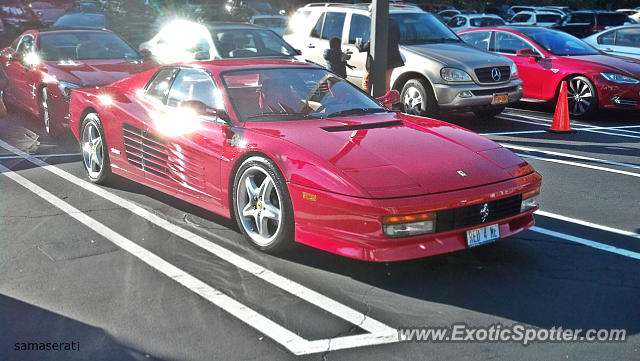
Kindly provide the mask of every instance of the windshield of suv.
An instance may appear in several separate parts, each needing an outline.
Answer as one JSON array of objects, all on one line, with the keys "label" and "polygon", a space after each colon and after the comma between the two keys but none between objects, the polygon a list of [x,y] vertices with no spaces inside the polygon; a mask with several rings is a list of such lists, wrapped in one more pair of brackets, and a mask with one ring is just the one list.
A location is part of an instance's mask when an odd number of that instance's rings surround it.
[{"label": "windshield of suv", "polygon": [[38,45],[39,55],[42,60],[50,61],[69,60],[114,59],[136,59],[140,58],[139,54],[124,41],[115,34],[108,32],[86,31],[74,31],[68,32],[41,33],[38,38]]},{"label": "windshield of suv", "polygon": [[230,28],[226,29],[214,29],[211,30],[213,43],[221,58],[242,58],[295,56],[296,53],[294,49],[271,30]]},{"label": "windshield of suv", "polygon": [[453,31],[434,16],[428,13],[396,13],[389,16],[398,24],[401,36],[400,43],[404,45],[411,45],[445,42],[462,42]]},{"label": "windshield of suv", "polygon": [[223,73],[222,77],[232,103],[241,122],[280,121],[329,118],[343,116],[352,116],[384,112],[388,111],[371,98],[347,81],[323,69],[281,68],[277,69],[269,69],[234,71]]},{"label": "windshield of suv", "polygon": [[564,32],[532,27],[530,28],[519,30],[524,34],[530,38],[546,50],[555,55],[563,56],[597,55],[599,52],[581,40]]}]

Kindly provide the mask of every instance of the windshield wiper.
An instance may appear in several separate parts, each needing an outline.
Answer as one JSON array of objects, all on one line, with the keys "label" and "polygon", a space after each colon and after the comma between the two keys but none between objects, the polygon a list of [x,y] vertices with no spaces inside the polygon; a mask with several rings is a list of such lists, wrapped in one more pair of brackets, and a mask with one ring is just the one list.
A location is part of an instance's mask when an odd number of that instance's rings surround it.
[{"label": "windshield wiper", "polygon": [[318,117],[310,115],[305,113],[283,112],[265,112],[263,113],[254,115],[247,117],[247,120],[252,120],[260,118],[279,117],[294,117],[297,119],[318,119]]},{"label": "windshield wiper", "polygon": [[328,114],[327,118],[344,116],[355,115],[360,115],[376,113],[384,112],[388,112],[389,111],[383,108],[352,108],[354,109],[349,109],[336,112]]}]

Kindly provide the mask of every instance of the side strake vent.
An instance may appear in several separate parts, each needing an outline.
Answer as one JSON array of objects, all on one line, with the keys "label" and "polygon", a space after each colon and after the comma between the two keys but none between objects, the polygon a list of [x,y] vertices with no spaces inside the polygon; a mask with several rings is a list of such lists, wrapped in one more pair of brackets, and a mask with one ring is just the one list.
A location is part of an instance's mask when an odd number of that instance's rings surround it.
[{"label": "side strake vent", "polygon": [[383,128],[401,125],[403,125],[403,121],[387,121],[389,122],[384,122],[368,124],[352,125],[353,126],[348,125],[344,126],[327,127],[321,128],[328,132],[337,132],[346,131],[361,130],[368,129]]},{"label": "side strake vent", "polygon": [[172,180],[195,192],[203,193],[205,186],[203,159],[194,152],[179,145],[168,141],[158,136],[135,127],[128,124],[123,124],[123,137],[127,159],[135,166],[157,176]]}]

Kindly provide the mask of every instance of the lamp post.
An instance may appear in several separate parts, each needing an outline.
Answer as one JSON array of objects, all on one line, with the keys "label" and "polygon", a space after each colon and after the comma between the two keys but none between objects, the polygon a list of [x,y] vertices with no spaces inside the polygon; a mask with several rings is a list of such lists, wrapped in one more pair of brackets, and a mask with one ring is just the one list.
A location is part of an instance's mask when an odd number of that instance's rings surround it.
[{"label": "lamp post", "polygon": [[370,76],[372,87],[374,97],[379,97],[385,95],[386,91],[386,73],[388,57],[388,41],[389,19],[389,0],[373,0],[371,8],[371,42],[370,53],[373,59],[370,70]]}]

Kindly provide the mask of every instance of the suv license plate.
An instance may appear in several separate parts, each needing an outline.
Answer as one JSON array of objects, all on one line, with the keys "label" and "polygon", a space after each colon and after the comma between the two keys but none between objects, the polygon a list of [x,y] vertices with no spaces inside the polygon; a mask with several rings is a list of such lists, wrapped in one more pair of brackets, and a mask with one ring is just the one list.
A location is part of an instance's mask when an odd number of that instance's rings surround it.
[{"label": "suv license plate", "polygon": [[466,233],[468,247],[475,247],[484,244],[492,242],[500,238],[499,224],[495,224],[493,225],[477,229],[469,230]]},{"label": "suv license plate", "polygon": [[507,94],[494,94],[493,97],[493,104],[505,104],[509,102],[509,95]]}]

